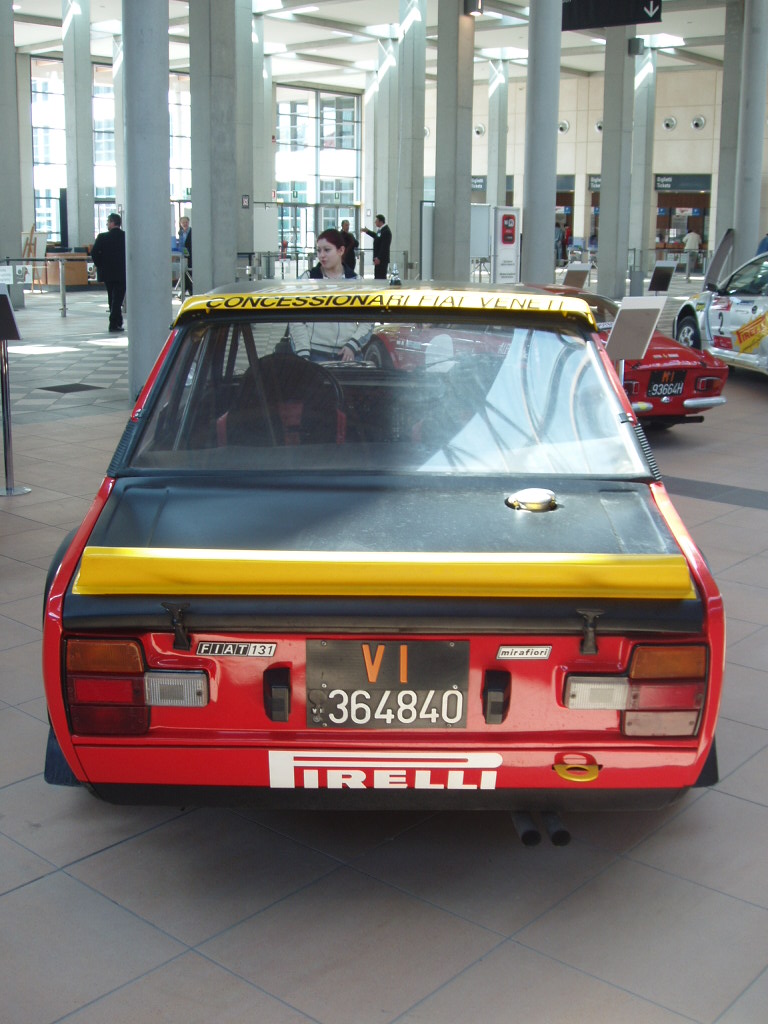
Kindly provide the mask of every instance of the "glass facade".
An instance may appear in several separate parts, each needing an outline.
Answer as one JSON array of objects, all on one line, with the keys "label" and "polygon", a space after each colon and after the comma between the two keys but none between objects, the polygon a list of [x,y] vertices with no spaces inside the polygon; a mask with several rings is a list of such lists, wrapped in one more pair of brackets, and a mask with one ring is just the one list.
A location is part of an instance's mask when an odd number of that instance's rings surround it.
[{"label": "glass facade", "polygon": [[[360,234],[359,208],[361,189],[361,97],[320,90],[281,87],[277,89],[276,158],[276,194],[280,204],[280,236],[282,249],[314,249],[316,234],[330,227],[338,227],[343,219],[349,220],[353,233]],[[63,61],[33,57],[31,64],[33,159],[36,229],[48,232],[51,242],[61,242],[61,191],[67,188]],[[106,218],[116,205],[115,105],[111,66],[93,65],[94,235],[106,229]],[[180,214],[190,212],[192,195],[191,154],[191,106],[189,74],[170,73],[168,95],[170,124],[169,193],[173,230]]]},{"label": "glass facade", "polygon": [[352,232],[359,232],[359,207],[361,188],[361,105],[359,96],[285,86],[277,88],[276,165],[277,198],[282,202],[280,213],[280,237],[283,250],[313,250],[317,234],[330,227],[339,227],[341,220],[349,219]]}]

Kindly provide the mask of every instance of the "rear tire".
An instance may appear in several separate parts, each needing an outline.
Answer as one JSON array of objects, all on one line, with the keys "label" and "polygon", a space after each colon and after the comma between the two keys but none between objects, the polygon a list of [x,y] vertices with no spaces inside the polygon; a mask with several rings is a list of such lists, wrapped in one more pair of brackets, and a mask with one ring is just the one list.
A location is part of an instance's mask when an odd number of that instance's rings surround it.
[{"label": "rear tire", "polygon": [[698,322],[694,315],[686,315],[678,322],[676,339],[679,344],[692,349],[701,350],[701,337]]}]

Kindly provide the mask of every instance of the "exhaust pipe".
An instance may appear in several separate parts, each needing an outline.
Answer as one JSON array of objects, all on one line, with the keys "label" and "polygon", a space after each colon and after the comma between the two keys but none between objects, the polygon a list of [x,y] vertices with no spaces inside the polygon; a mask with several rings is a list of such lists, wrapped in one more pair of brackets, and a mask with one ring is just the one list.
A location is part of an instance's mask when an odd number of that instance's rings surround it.
[{"label": "exhaust pipe", "polygon": [[571,835],[568,829],[564,826],[556,812],[548,811],[542,813],[541,817],[548,835],[553,845],[558,846],[563,846],[568,845],[571,839]]},{"label": "exhaust pipe", "polygon": [[514,811],[511,815],[514,827],[523,845],[528,846],[533,846],[538,845],[541,841],[541,833],[530,814],[523,811]]}]

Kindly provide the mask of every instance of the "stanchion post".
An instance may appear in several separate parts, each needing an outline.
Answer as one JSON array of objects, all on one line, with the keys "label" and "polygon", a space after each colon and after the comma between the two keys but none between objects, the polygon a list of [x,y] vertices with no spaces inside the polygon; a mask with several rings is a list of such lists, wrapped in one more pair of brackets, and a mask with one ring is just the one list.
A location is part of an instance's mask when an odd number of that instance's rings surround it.
[{"label": "stanchion post", "polygon": [[59,285],[61,302],[60,311],[62,317],[66,317],[67,313],[66,286],[66,265],[64,260],[58,260],[59,272]]}]

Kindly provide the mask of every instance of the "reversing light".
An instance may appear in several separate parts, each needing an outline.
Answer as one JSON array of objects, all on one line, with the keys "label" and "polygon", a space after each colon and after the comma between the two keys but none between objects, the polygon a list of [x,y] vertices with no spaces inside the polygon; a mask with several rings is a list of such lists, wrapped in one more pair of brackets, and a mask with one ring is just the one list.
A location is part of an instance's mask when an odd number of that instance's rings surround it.
[{"label": "reversing light", "polygon": [[144,677],[144,689],[146,701],[150,706],[193,707],[202,707],[207,705],[209,697],[208,677],[205,672],[176,673],[172,672],[147,672]]}]

